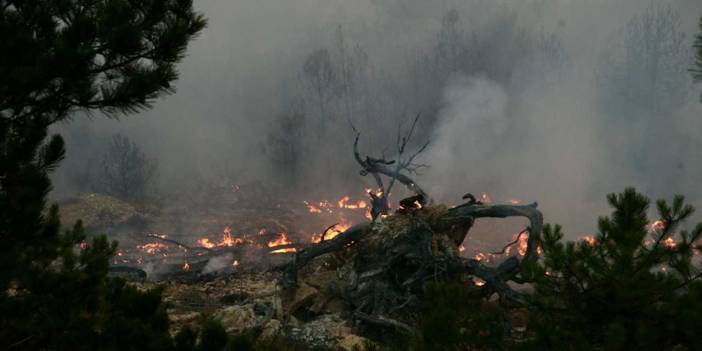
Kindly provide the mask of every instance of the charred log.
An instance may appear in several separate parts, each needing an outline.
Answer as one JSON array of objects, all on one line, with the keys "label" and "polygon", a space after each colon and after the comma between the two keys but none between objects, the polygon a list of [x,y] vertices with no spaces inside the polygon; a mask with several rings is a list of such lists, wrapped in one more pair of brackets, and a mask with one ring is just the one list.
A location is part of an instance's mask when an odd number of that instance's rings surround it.
[{"label": "charred log", "polygon": [[[414,207],[410,210],[399,210],[394,214],[369,223],[354,226],[334,239],[307,246],[295,254],[290,262],[276,269],[284,271],[279,283],[284,288],[294,287],[298,280],[298,271],[320,256],[346,251],[353,257],[338,270],[343,286],[339,294],[354,311],[354,317],[365,323],[402,330],[408,329],[392,322],[395,314],[412,305],[412,301],[420,300],[426,282],[457,281],[470,277],[476,277],[481,283],[475,286],[475,297],[484,298],[497,294],[501,301],[512,306],[528,306],[528,302],[516,291],[510,287],[509,282],[523,283],[527,280],[520,276],[521,267],[525,261],[535,259],[543,219],[535,204],[523,206],[507,205],[489,205],[475,203],[449,208],[441,206]],[[509,257],[497,266],[490,266],[476,259],[460,257],[458,248],[477,218],[503,218],[507,217],[526,217],[529,221],[527,247],[523,258]],[[411,325],[406,321],[400,321],[400,325]]]}]

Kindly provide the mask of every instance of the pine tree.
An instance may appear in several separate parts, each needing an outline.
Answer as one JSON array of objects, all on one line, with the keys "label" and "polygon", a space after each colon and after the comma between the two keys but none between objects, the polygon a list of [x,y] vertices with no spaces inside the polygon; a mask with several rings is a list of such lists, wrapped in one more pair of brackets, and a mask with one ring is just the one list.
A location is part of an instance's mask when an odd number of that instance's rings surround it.
[{"label": "pine tree", "polygon": [[681,222],[690,217],[694,210],[692,206],[684,204],[683,196],[676,196],[671,205],[662,200],[657,201],[658,220],[651,225],[647,216],[650,201],[630,187],[622,193],[609,195],[608,200],[614,211],[611,216],[598,219],[599,234],[578,242],[562,243],[563,235],[559,226],[545,226],[541,240],[545,259],[531,268],[530,272],[535,280],[533,298],[534,307],[529,326],[535,336],[531,345],[541,349],[561,349],[584,350],[598,349],[617,350],[665,350],[679,345],[691,350],[702,348],[702,342],[696,331],[702,320],[702,293],[701,270],[694,254],[699,248],[698,241],[702,235],[702,224],[697,225],[692,231],[679,230]]},{"label": "pine tree", "polygon": [[[695,55],[695,68],[692,69],[693,76],[696,82],[702,82],[702,17],[699,22],[700,32],[696,38],[694,46],[695,50],[696,50]],[[699,99],[702,101],[702,94]]]},{"label": "pine tree", "polygon": [[177,78],[175,65],[183,58],[187,44],[205,27],[205,19],[193,10],[191,0],[0,0],[0,139],[0,348],[20,350],[38,349],[61,350],[131,349],[160,350],[173,346],[168,331],[168,321],[159,290],[141,292],[119,280],[107,277],[108,261],[117,246],[100,236],[87,244],[80,222],[68,230],[62,230],[56,206],[47,207],[47,195],[51,189],[48,173],[56,168],[64,155],[64,143],[59,135],[48,136],[48,126],[83,112],[99,111],[113,117],[147,108],[158,97],[173,91],[170,84]]}]

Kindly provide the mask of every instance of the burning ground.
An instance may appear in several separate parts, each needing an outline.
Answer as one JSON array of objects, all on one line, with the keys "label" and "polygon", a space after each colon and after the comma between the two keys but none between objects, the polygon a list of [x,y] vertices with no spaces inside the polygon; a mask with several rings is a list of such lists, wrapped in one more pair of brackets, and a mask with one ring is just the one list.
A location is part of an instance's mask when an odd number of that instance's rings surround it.
[{"label": "burning ground", "polygon": [[[214,189],[203,206],[162,207],[130,204],[103,195],[87,194],[64,205],[66,217],[83,217],[92,232],[106,231],[121,243],[110,268],[113,275],[121,276],[137,284],[167,283],[166,297],[170,304],[169,314],[175,328],[197,321],[200,315],[209,315],[222,322],[229,333],[251,335],[261,338],[280,337],[311,347],[352,349],[367,344],[366,336],[376,340],[386,338],[385,330],[395,333],[411,333],[422,320],[420,310],[430,282],[461,284],[475,300],[499,306],[504,328],[514,340],[519,340],[524,329],[523,316],[530,304],[523,294],[534,280],[526,267],[537,261],[542,252],[540,236],[544,218],[536,203],[524,204],[514,198],[496,202],[487,193],[477,197],[469,193],[463,195],[461,203],[451,206],[435,203],[410,176],[421,166],[412,161],[427,145],[410,151],[406,147],[415,129],[418,115],[404,138],[398,138],[398,154],[395,160],[360,155],[358,144],[360,133],[355,134],[354,155],[363,175],[373,179],[377,185],[355,195],[339,195],[334,200],[287,198],[258,184],[237,185]],[[671,224],[657,220],[649,226],[653,240],[646,246],[675,248]],[[395,202],[391,197],[394,185],[403,186],[413,195]],[[581,239],[585,246],[601,245],[596,237],[589,235]],[[472,230],[476,223],[497,219],[481,230]],[[528,220],[511,230],[512,219]],[[515,233],[502,240],[499,233]]]},{"label": "burning ground", "polygon": [[[285,199],[273,196],[272,192],[257,183],[213,189],[207,207],[201,204],[181,207],[127,202],[102,194],[83,194],[62,204],[62,214],[67,223],[81,217],[89,233],[105,233],[120,244],[113,260],[112,274],[122,276],[136,284],[146,287],[165,283],[174,330],[186,323],[195,323],[201,313],[210,314],[222,319],[232,333],[252,328],[262,329],[269,333],[284,333],[306,343],[332,346],[354,334],[354,322],[340,316],[345,310],[343,304],[330,298],[326,292],[331,281],[338,281],[338,275],[332,270],[326,269],[328,257],[303,270],[305,275],[316,270],[319,274],[305,278],[304,287],[291,295],[275,284],[282,275],[271,268],[288,263],[295,252],[311,244],[328,242],[358,223],[370,223],[369,189],[361,189],[355,194],[343,194],[325,199]],[[457,248],[462,256],[490,260],[498,257],[490,252],[489,241],[469,238]],[[526,237],[522,235],[519,248],[508,247],[502,256],[522,253]],[[483,195],[481,201],[490,201],[489,196]],[[310,308],[317,317],[310,318]]]}]

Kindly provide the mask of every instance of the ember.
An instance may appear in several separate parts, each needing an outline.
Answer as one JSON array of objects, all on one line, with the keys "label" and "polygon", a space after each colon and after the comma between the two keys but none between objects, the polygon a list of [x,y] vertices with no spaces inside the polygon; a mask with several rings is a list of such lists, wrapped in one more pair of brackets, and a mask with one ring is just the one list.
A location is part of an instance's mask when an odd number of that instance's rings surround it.
[{"label": "ember", "polygon": [[149,254],[160,254],[167,255],[168,245],[162,243],[158,243],[154,242],[155,243],[149,243],[141,245],[137,245],[137,249],[141,251],[145,252]]}]

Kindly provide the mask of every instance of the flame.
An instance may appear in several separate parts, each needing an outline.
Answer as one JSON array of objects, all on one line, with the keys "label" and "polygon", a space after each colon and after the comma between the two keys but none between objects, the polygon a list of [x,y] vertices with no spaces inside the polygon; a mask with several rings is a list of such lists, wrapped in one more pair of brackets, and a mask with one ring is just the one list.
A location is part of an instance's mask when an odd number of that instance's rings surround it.
[{"label": "flame", "polygon": [[240,264],[238,260],[234,260],[232,264],[233,268],[234,267],[240,266],[238,265]]},{"label": "flame", "polygon": [[657,220],[650,224],[650,231],[655,232],[662,231],[665,227],[666,223],[662,220]]},{"label": "flame", "polygon": [[490,196],[486,193],[485,193],[481,195],[481,196],[478,200],[483,203],[487,204],[492,203],[492,200]]},{"label": "flame", "polygon": [[[517,253],[520,255],[518,256],[523,256],[526,254],[528,246],[528,239],[529,233],[525,231],[513,235],[513,240],[517,240],[519,237]],[[511,247],[509,247],[505,250],[505,254],[509,255],[511,250]]]},{"label": "flame", "polygon": [[[279,237],[276,239],[268,242],[268,244],[267,244],[269,248],[273,248],[279,246],[292,244],[292,243],[287,236],[286,232],[281,232]],[[272,253],[281,253],[296,252],[296,248],[282,248],[284,249],[274,250],[270,252]]]},{"label": "flame", "polygon": [[231,232],[231,228],[230,227],[226,227],[223,232],[223,237],[222,241],[217,245],[222,246],[226,246],[230,247],[235,245],[238,244],[242,244],[243,240],[239,238],[232,238]]},{"label": "flame", "polygon": [[307,208],[310,213],[320,213],[322,212],[321,209],[320,209],[314,205],[309,203],[310,202],[304,201],[303,201]]},{"label": "flame", "polygon": [[209,239],[205,238],[202,238],[197,241],[200,246],[210,249],[215,247],[217,245],[215,244],[210,242]]},{"label": "flame", "polygon": [[475,285],[479,287],[484,286],[486,283],[486,281],[478,277],[473,277],[472,280]]},{"label": "flame", "polygon": [[155,243],[149,243],[141,245],[137,245],[137,249],[141,251],[145,252],[149,254],[161,254],[161,253],[165,255],[165,251],[167,251],[168,247],[166,244],[154,242]]},{"label": "flame", "polygon": [[188,262],[186,260],[184,264],[182,267],[183,272],[188,272],[190,268],[190,266]]},{"label": "flame", "polygon": [[490,254],[480,253],[479,253],[474,256],[474,258],[475,260],[480,261],[489,261],[490,256],[488,255]]},{"label": "flame", "polygon": [[366,202],[361,200],[355,203],[349,203],[351,197],[347,195],[343,197],[337,202],[338,208],[355,209],[364,209],[368,206]]},{"label": "flame", "polygon": [[597,245],[597,239],[592,235],[587,235],[581,238],[588,246],[593,247],[596,245]]},{"label": "flame", "polygon": [[232,236],[231,229],[230,227],[225,227],[223,231],[222,238],[219,242],[215,243],[211,242],[208,238],[202,238],[197,240],[197,243],[202,247],[206,248],[211,249],[215,247],[230,247],[236,245],[243,244],[244,240],[240,238],[236,238]]},{"label": "flame", "polygon": [[673,238],[671,237],[669,237],[662,241],[664,245],[665,246],[669,248],[675,248],[677,244]]},{"label": "flame", "polygon": [[[345,222],[341,222],[343,223],[338,224],[331,229],[327,231],[325,237],[324,235],[324,240],[330,240],[341,234],[350,228],[351,224]],[[322,241],[322,234],[313,233],[312,237],[310,241],[313,243],[318,243]]]},{"label": "flame", "polygon": [[418,201],[414,201],[414,204],[416,208],[421,209],[423,207],[422,204]]},{"label": "flame", "polygon": [[459,251],[460,252],[464,252],[466,250],[465,246],[461,244],[458,249]]}]

